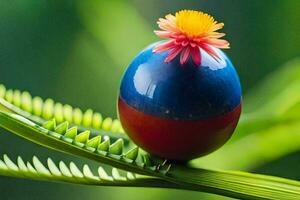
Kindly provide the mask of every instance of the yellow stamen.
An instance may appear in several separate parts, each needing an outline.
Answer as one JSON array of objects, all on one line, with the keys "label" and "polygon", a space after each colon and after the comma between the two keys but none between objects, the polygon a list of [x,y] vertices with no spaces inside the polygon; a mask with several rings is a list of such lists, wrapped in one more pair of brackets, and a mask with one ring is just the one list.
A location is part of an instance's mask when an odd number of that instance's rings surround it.
[{"label": "yellow stamen", "polygon": [[176,13],[176,25],[179,29],[190,37],[195,37],[209,32],[213,26],[217,24],[213,17],[208,14],[199,11],[187,10],[183,10]]}]

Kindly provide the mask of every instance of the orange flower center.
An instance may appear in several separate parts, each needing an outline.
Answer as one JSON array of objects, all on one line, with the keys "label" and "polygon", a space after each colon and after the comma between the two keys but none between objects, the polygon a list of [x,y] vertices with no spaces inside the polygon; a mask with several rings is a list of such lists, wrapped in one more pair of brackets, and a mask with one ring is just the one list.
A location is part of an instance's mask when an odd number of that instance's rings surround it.
[{"label": "orange flower center", "polygon": [[197,37],[209,32],[213,26],[217,24],[213,17],[208,14],[199,11],[187,10],[183,10],[176,13],[176,26],[184,33],[189,37]]}]

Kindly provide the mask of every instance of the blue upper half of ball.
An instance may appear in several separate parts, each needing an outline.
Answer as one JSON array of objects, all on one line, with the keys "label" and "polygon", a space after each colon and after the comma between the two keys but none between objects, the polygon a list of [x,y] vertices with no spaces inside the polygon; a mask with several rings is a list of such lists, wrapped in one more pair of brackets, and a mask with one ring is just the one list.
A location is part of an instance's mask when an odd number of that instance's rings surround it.
[{"label": "blue upper half of ball", "polygon": [[235,69],[228,57],[220,50],[216,49],[221,57],[221,59],[217,61],[205,52],[201,51],[202,60],[200,65],[196,66],[191,59],[186,64],[181,65],[178,57],[168,63],[164,62],[167,55],[168,51],[160,53],[153,53],[153,47],[158,43],[154,43],[139,53],[132,62],[125,73],[121,83],[120,94],[121,99],[130,106],[146,114],[169,119],[194,120],[206,119],[223,115],[234,110],[241,102],[241,88],[239,79]]}]

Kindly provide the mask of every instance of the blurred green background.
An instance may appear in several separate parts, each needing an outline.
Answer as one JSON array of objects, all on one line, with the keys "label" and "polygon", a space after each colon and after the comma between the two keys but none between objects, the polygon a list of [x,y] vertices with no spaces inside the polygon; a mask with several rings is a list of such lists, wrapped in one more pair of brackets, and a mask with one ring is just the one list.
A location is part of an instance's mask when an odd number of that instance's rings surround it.
[{"label": "blurred green background", "polygon": [[[239,141],[237,146],[228,145],[215,154],[195,161],[197,165],[219,168],[242,169],[300,180],[300,153],[297,153],[300,148],[299,143],[290,144],[300,132],[298,112],[294,108],[299,108],[300,78],[300,61],[295,58],[300,55],[300,0],[247,0],[243,1],[235,0],[218,1],[214,0],[195,1],[191,0],[150,0],[116,1],[86,0],[82,1],[54,0],[50,1],[42,0],[0,0],[0,82],[10,88],[17,88],[45,98],[51,97],[57,101],[70,104],[83,109],[93,108],[106,116],[116,117],[116,102],[120,80],[129,62],[142,48],[159,39],[152,33],[157,27],[156,22],[158,18],[181,9],[195,9],[210,13],[219,21],[225,22],[226,39],[231,42],[231,49],[225,51],[231,58],[239,73],[245,98],[245,116],[251,116],[246,113],[257,113],[252,116],[280,116],[276,123],[266,120],[260,123],[252,122],[242,123],[236,134],[240,135],[255,132],[268,145],[262,147],[264,154],[259,151],[247,154],[247,145],[256,144],[257,138]],[[194,192],[154,189],[85,186],[55,183],[37,182],[4,177],[0,177],[0,189],[1,199],[31,199],[74,199],[128,199],[132,200],[139,199],[230,199],[223,197]],[[34,154],[45,160],[49,155],[56,160],[76,160],[80,163],[90,162],[45,149],[1,130],[0,137],[0,154],[6,153],[13,158],[20,155],[29,160]],[[276,141],[272,141],[273,133],[278,136]],[[275,111],[281,104],[283,111]],[[286,133],[291,139],[285,141]],[[232,141],[239,140],[238,136]]]}]

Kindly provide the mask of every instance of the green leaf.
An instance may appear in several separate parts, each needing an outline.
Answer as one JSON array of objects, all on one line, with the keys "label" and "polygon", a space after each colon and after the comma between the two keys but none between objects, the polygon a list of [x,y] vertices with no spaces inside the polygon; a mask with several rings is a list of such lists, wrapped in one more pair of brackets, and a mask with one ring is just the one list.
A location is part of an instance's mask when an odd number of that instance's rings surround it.
[{"label": "green leaf", "polygon": [[51,99],[46,99],[44,103],[42,114],[42,117],[47,120],[51,119],[54,115],[54,108],[53,110],[54,105],[54,101]]},{"label": "green leaf", "polygon": [[32,104],[33,106],[33,114],[36,116],[40,116],[42,115],[43,101],[40,97],[34,97],[33,100]]},{"label": "green leaf", "polygon": [[[165,184],[165,181],[155,178],[148,177],[142,176],[138,176],[138,177],[131,173],[126,173],[129,174],[125,176],[121,176],[118,170],[115,168],[112,169],[112,176],[107,175],[107,174],[102,167],[98,167],[98,174],[93,174],[89,166],[86,163],[83,167],[83,169],[79,169],[74,162],[70,162],[68,167],[64,162],[60,161],[58,166],[51,158],[47,158],[47,165],[42,164],[42,163],[35,155],[32,160],[32,165],[29,161],[26,166],[22,158],[19,156],[17,160],[17,164],[12,161],[7,155],[3,155],[3,160],[0,159],[0,175],[21,178],[27,178],[37,180],[52,181],[67,182],[72,183],[92,185],[107,186],[145,186],[152,187],[150,186],[158,187],[161,185]],[[153,181],[157,182],[153,185]]]},{"label": "green leaf", "polygon": [[78,108],[71,108],[73,107],[65,103],[64,105],[49,98],[44,101],[39,97],[32,98],[28,92],[21,92],[18,90],[6,90],[5,86],[0,84],[0,90],[1,94],[0,101],[0,110],[7,111],[18,114],[40,125],[42,125],[47,121],[54,118],[58,124],[66,120],[71,126],[78,125],[78,131],[83,131],[88,128],[91,132],[92,135],[108,135],[115,139],[122,138],[128,143],[129,141],[127,136],[125,135],[120,123],[119,120],[115,119],[107,118],[103,119],[101,114],[93,111],[90,109],[83,111]]},{"label": "green leaf", "polygon": [[98,146],[101,142],[101,136],[97,136],[87,141],[86,145],[90,147],[97,148]]},{"label": "green leaf", "polygon": [[68,121],[66,121],[60,124],[55,128],[55,132],[59,133],[60,134],[64,134],[68,129],[69,125]]},{"label": "green leaf", "polygon": [[122,139],[118,139],[118,140],[111,145],[110,144],[109,151],[111,153],[117,155],[121,155],[123,150],[124,142]]},{"label": "green leaf", "polygon": [[110,118],[105,118],[107,119],[103,120],[102,126],[103,130],[107,131],[110,130],[110,129],[112,125],[112,119]]},{"label": "green leaf", "polygon": [[137,147],[135,147],[133,148],[127,152],[124,156],[124,157],[129,159],[134,160],[137,158],[138,154],[138,152],[139,148]]},{"label": "green leaf", "polygon": [[74,139],[77,135],[77,127],[73,127],[69,129],[68,129],[64,135],[65,136],[69,138]]},{"label": "green leaf", "polygon": [[43,127],[49,130],[53,131],[56,127],[56,120],[54,119],[49,121],[48,121],[43,124]]},{"label": "green leaf", "polygon": [[90,127],[92,124],[93,111],[91,109],[87,109],[89,110],[86,110],[83,116],[83,120],[82,121],[83,126],[88,127]]},{"label": "green leaf", "polygon": [[104,151],[108,151],[110,144],[110,140],[109,139],[105,139],[102,143],[99,144],[98,149]]},{"label": "green leaf", "polygon": [[[258,200],[267,199],[296,200],[300,198],[300,182],[276,177],[240,172],[221,171],[190,168],[186,166],[173,164],[169,164],[165,161],[156,165],[151,163],[137,163],[141,161],[136,160],[132,163],[121,158],[124,156],[118,156],[111,153],[103,154],[96,150],[88,149],[84,146],[78,146],[71,138],[71,142],[64,141],[63,138],[52,137],[51,131],[44,128],[18,115],[4,112],[0,112],[0,125],[4,128],[18,135],[41,145],[60,151],[100,162],[110,165],[114,167],[134,173],[145,175],[150,178],[153,177],[151,184],[152,187],[164,187],[200,191],[218,194],[235,198],[246,199],[254,199]],[[36,158],[34,162],[34,167],[29,164],[28,170],[34,174],[35,172],[49,178],[49,170],[43,166]],[[19,173],[12,173],[13,171],[7,171],[6,168],[10,168],[17,172],[19,169],[6,158],[5,167],[1,161],[0,166],[4,166],[1,172],[3,174],[17,177]],[[79,175],[78,171],[74,166],[69,169],[61,162],[60,166],[61,170],[61,174],[66,174],[66,177],[73,177],[72,173]],[[88,180],[93,182],[98,180],[86,166],[82,173]],[[118,181],[125,180],[126,176],[121,178],[119,173],[113,172],[114,176]],[[151,186],[148,181],[146,186]],[[79,179],[76,183],[81,183]],[[143,187],[143,184],[138,185]]]},{"label": "green leaf", "polygon": [[100,128],[102,124],[102,115],[100,113],[96,113],[93,115],[92,122],[92,126],[96,128]]},{"label": "green leaf", "polygon": [[75,137],[75,141],[83,143],[86,143],[88,140],[90,136],[90,131],[87,130],[79,134]]}]

